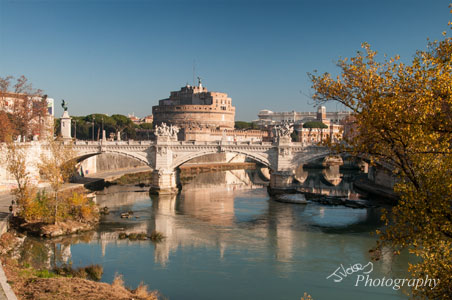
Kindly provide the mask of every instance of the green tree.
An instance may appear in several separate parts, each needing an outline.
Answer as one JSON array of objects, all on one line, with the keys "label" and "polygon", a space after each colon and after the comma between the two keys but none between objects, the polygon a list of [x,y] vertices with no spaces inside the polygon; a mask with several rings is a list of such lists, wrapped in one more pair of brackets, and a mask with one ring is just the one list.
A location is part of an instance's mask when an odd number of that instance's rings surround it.
[{"label": "green tree", "polygon": [[136,135],[135,130],[135,124],[127,117],[123,115],[116,114],[111,116],[115,121],[116,123],[116,130],[125,133],[127,138],[131,139],[135,138]]},{"label": "green tree", "polygon": [[291,140],[297,142],[298,140],[298,133],[295,129],[291,134]]},{"label": "green tree", "polygon": [[380,241],[377,246],[376,253],[380,253],[385,249],[390,249],[396,254],[405,248],[420,258],[421,262],[411,265],[409,269],[415,277],[428,277],[440,279],[440,284],[434,289],[424,287],[412,290],[413,294],[431,299],[452,299],[452,143],[452,39],[446,36],[443,40],[430,43],[427,51],[418,51],[410,63],[402,63],[398,56],[377,61],[377,53],[367,44],[363,44],[364,52],[358,52],[355,57],[339,60],[338,65],[342,72],[336,79],[327,73],[322,75],[310,74],[315,92],[313,97],[317,102],[336,101],[353,111],[353,123],[354,131],[339,150],[369,157],[373,163],[381,162],[391,167],[400,180],[394,189],[400,196],[400,200],[390,213],[383,216],[386,226],[379,231]]},{"label": "green tree", "polygon": [[255,125],[251,122],[241,121],[236,121],[235,124],[235,129],[255,129]]},{"label": "green tree", "polygon": [[139,125],[140,130],[141,129],[152,130],[153,128],[153,124],[151,123],[143,123]]},{"label": "green tree", "polygon": [[328,128],[328,126],[322,122],[320,121],[310,121],[303,124],[303,128],[319,128],[323,129]]}]

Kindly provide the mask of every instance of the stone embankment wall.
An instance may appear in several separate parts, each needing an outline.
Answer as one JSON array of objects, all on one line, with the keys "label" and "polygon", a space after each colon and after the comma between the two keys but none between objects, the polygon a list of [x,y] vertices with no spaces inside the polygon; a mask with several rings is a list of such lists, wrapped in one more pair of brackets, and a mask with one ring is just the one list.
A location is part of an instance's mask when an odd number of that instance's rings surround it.
[{"label": "stone embankment wall", "polygon": [[196,164],[221,163],[244,163],[242,162],[248,161],[245,155],[241,154],[233,153],[228,153],[224,152],[222,153],[215,153],[202,156],[188,161],[185,165]]},{"label": "stone embankment wall", "polygon": [[131,158],[124,155],[108,153],[103,153],[99,155],[93,156],[81,162],[81,168],[86,176],[87,175],[101,172],[118,170],[136,168],[136,167],[145,166],[146,164],[136,159]]},{"label": "stone embankment wall", "polygon": [[[38,165],[40,162],[40,158],[42,154],[45,150],[41,143],[36,141],[32,141],[23,144],[25,149],[26,161],[27,172],[29,173],[29,178],[31,183],[38,186],[45,184],[41,179],[39,174]],[[0,144],[0,161],[2,162],[0,165],[0,193],[4,192],[8,192],[12,189],[17,187],[16,181],[15,181],[13,176],[7,171],[6,158],[7,153],[7,149],[5,144]]]},{"label": "stone embankment wall", "polygon": [[377,165],[378,166],[371,166],[369,169],[368,177],[369,181],[370,181],[380,186],[382,186],[388,189],[393,190],[394,187],[398,180],[391,171],[388,170],[382,167]]}]

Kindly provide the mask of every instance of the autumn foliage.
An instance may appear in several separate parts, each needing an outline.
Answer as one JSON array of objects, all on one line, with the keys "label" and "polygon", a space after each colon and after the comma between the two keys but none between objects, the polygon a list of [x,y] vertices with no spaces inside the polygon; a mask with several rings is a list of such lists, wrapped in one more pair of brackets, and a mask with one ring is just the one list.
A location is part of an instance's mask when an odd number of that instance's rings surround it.
[{"label": "autumn foliage", "polygon": [[[59,197],[59,204],[56,217],[57,220],[64,221],[68,220],[85,222],[96,221],[99,215],[96,204],[84,194],[75,192],[73,193],[62,193]],[[45,192],[39,192],[34,197],[29,200],[22,211],[22,215],[27,222],[53,223],[55,217],[55,213],[54,209],[55,205],[55,198],[50,196]]]},{"label": "autumn foliage", "polygon": [[432,290],[428,288],[413,290],[413,294],[431,299],[452,299],[452,102],[452,39],[444,34],[444,39],[429,43],[427,51],[418,51],[410,63],[403,62],[400,57],[377,59],[377,53],[367,43],[362,44],[364,51],[349,59],[343,59],[337,62],[342,74],[334,78],[329,74],[310,74],[315,92],[313,97],[319,104],[328,101],[337,101],[353,111],[351,131],[345,138],[345,143],[338,148],[343,151],[369,158],[373,164],[380,164],[392,170],[400,180],[395,189],[401,198],[398,204],[383,218],[387,225],[379,232],[380,240],[377,249],[388,249],[397,253],[406,248],[421,259],[419,263],[409,266],[414,277],[428,277],[441,279],[439,286]]},{"label": "autumn foliage", "polygon": [[54,210],[53,214],[54,218],[54,223],[59,222],[61,213],[60,210],[62,205],[66,205],[64,199],[59,198],[59,191],[64,182],[68,182],[71,177],[75,172],[75,154],[70,144],[65,144],[61,141],[57,140],[49,139],[45,146],[49,150],[41,155],[41,161],[38,165],[41,175],[45,180],[49,181],[51,189],[53,193],[53,202]]},{"label": "autumn foliage", "polygon": [[49,123],[47,108],[47,95],[44,95],[42,90],[34,89],[31,84],[25,76],[17,77],[15,84],[13,76],[0,77],[0,142],[4,142],[9,140],[14,139],[18,136],[25,137],[30,140],[34,135],[44,136],[48,129]]}]

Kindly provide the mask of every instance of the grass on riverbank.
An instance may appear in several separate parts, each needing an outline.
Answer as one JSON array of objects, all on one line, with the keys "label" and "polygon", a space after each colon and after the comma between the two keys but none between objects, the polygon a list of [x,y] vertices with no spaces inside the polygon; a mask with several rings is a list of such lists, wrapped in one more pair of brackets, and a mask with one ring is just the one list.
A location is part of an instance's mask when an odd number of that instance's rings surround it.
[{"label": "grass on riverbank", "polygon": [[136,173],[126,174],[115,180],[111,181],[111,184],[116,184],[121,185],[132,184],[145,185],[150,184],[151,176],[151,172],[147,171],[146,172],[142,172]]}]

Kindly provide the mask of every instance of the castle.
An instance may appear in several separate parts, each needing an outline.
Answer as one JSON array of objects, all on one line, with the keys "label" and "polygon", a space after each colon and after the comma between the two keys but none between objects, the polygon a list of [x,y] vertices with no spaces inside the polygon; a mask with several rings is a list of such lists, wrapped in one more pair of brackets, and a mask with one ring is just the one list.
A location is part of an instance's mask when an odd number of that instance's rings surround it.
[{"label": "castle", "polygon": [[154,118],[154,125],[160,125],[165,122],[183,128],[191,128],[230,129],[234,129],[235,109],[231,100],[226,93],[214,92],[208,91],[202,84],[200,79],[197,87],[193,86],[187,85],[180,90],[171,92],[169,98],[160,100],[158,106],[153,106],[152,111]]},{"label": "castle", "polygon": [[235,108],[232,104],[231,98],[225,93],[209,91],[202,85],[201,81],[198,77],[198,86],[193,86],[187,85],[179,90],[171,92],[169,98],[159,100],[159,105],[152,107],[154,122],[154,126],[159,126],[163,123],[177,126],[181,129],[178,135],[179,140],[192,141],[216,141],[220,140],[235,141],[261,141],[268,136],[268,132],[259,130],[235,130]]}]

